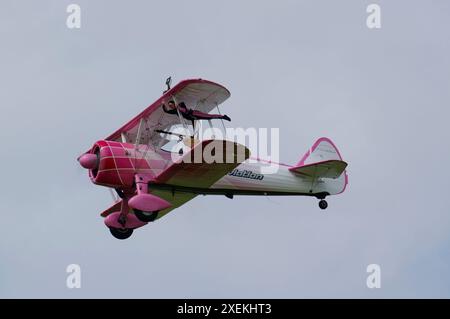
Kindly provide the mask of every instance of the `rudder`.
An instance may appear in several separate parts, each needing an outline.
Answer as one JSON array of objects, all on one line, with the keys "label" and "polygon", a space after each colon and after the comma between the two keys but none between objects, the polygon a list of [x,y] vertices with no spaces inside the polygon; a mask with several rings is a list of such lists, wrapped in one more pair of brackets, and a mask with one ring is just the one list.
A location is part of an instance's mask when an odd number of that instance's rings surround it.
[{"label": "rudder", "polygon": [[332,160],[343,160],[337,148],[334,144],[330,139],[325,137],[322,137],[318,139],[295,166],[302,166],[314,163],[322,162]]}]

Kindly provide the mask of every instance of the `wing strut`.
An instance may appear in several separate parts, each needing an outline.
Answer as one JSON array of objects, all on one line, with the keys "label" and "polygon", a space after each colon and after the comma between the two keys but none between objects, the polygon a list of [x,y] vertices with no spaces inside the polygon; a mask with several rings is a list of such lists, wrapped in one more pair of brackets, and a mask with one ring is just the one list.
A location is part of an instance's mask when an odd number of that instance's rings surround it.
[{"label": "wing strut", "polygon": [[121,137],[122,143],[128,143],[126,134],[125,132],[121,132]]},{"label": "wing strut", "polygon": [[188,128],[187,128],[186,124],[183,120],[180,112],[178,106],[178,102],[175,97],[176,96],[172,96],[172,100],[174,101],[176,108],[177,112],[180,122],[183,126],[187,133],[188,132],[189,132]]},{"label": "wing strut", "polygon": [[140,143],[142,131],[143,125],[145,120],[143,119],[145,118],[141,118],[139,122],[139,124],[136,138],[135,145],[136,150],[137,148],[137,147]]},{"label": "wing strut", "polygon": [[[226,135],[226,129],[224,123],[223,118],[220,119],[224,130],[224,134]],[[215,104],[218,111],[219,115],[222,115],[220,111],[219,104],[216,102]]]},{"label": "wing strut", "polygon": [[208,119],[208,123],[211,130],[213,132],[212,139],[215,139],[214,129],[212,123],[210,119]]}]

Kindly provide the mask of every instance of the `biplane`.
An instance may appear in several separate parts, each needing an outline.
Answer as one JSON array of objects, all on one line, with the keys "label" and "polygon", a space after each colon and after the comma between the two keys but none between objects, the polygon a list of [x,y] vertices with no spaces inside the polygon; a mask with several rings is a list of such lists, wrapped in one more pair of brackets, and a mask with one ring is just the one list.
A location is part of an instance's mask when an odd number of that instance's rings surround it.
[{"label": "biplane", "polygon": [[[236,195],[299,195],[316,197],[321,210],[328,207],[325,197],[342,193],[345,189],[348,182],[346,170],[347,164],[342,158],[337,148],[330,139],[323,137],[317,140],[296,165],[279,164],[279,168],[275,174],[265,174],[261,168],[268,163],[264,159],[251,158],[249,149],[244,145],[224,139],[213,138],[202,140],[195,139],[195,123],[190,124],[179,114],[165,114],[162,105],[168,101],[182,102],[190,108],[207,114],[217,108],[230,97],[230,92],[222,85],[203,79],[189,79],[180,82],[171,88],[169,83],[167,89],[160,98],[116,131],[107,137],[94,143],[90,149],[78,157],[79,164],[87,170],[93,184],[109,187],[117,196],[113,205],[101,213],[105,224],[115,238],[125,239],[131,236],[134,230],[155,221],[199,195],[220,195],[232,198]],[[185,146],[178,151],[173,147],[167,150],[164,146],[172,142],[174,136]],[[191,131],[192,135],[175,133],[172,128],[181,124]],[[202,151],[206,149],[220,161],[207,160]]]}]

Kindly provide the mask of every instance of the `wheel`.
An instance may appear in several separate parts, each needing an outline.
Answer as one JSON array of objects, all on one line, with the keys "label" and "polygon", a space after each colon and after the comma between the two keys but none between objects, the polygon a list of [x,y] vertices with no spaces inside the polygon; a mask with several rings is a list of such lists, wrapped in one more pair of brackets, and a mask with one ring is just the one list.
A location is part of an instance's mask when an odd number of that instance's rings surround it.
[{"label": "wheel", "polygon": [[111,228],[109,228],[112,235],[116,238],[122,240],[129,238],[132,234],[133,233],[133,229],[129,229],[125,228],[124,229],[109,227]]},{"label": "wheel", "polygon": [[138,220],[142,221],[143,222],[151,222],[155,220],[157,216],[158,211],[152,212],[146,212],[139,210],[134,209],[133,211]]},{"label": "wheel", "polygon": [[329,206],[328,205],[327,201],[326,201],[322,199],[322,200],[319,201],[319,207],[324,210],[325,209]]}]

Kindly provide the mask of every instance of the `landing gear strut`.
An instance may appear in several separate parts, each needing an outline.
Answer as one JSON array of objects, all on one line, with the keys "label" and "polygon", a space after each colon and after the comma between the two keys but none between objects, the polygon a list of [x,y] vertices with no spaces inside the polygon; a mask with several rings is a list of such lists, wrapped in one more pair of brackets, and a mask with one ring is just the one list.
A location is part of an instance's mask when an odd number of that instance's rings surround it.
[{"label": "landing gear strut", "polygon": [[[136,211],[147,212],[151,213],[163,210],[172,206],[169,202],[157,196],[148,193],[149,181],[150,183],[153,179],[151,176],[143,174],[135,174],[135,181],[137,194],[133,196],[129,199],[128,203],[131,208]],[[143,216],[140,212],[136,213],[136,217]]]},{"label": "landing gear strut", "polygon": [[322,199],[321,201],[320,199],[318,206],[319,204],[319,207],[323,210],[327,208],[328,206],[328,204],[326,200]]},{"label": "landing gear strut", "polygon": [[[133,228],[135,225],[129,223],[129,216],[128,211],[129,213],[128,199],[124,196],[121,203],[121,208],[120,212],[114,212],[108,215],[105,219],[105,223],[108,228],[113,236],[117,239],[123,240],[129,238],[133,233]],[[121,191],[117,193],[123,195],[125,194]]]}]

